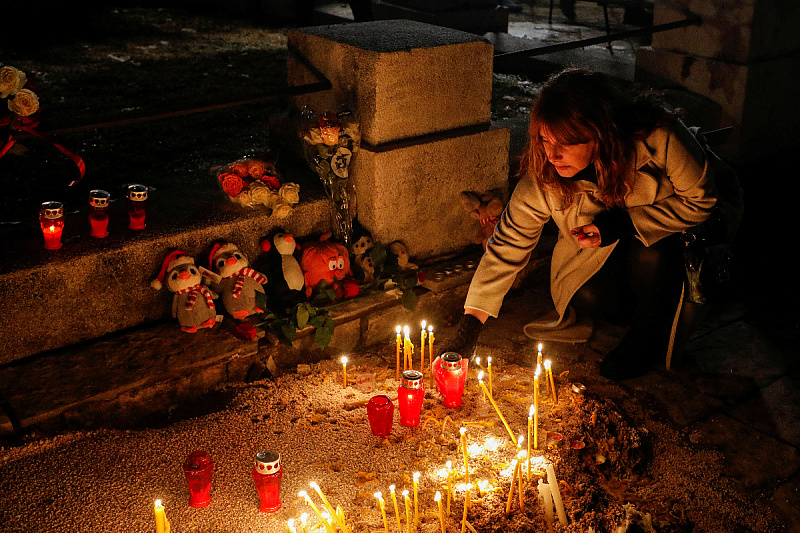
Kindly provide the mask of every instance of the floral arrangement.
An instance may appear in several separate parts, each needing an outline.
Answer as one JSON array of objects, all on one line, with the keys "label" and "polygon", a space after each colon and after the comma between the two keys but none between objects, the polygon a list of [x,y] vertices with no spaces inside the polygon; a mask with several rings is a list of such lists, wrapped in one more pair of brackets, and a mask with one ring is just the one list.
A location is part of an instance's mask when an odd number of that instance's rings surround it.
[{"label": "floral arrangement", "polygon": [[218,173],[218,181],[222,189],[231,201],[249,207],[263,206],[271,210],[271,217],[284,218],[291,214],[293,208],[299,201],[299,185],[291,182],[283,183],[281,175],[273,163],[268,162],[257,159],[241,159],[223,167]]},{"label": "floral arrangement", "polygon": [[[49,141],[77,165],[82,179],[85,172],[85,165],[82,159],[76,154],[67,149],[48,136],[35,130],[39,124],[40,109],[38,89],[28,82],[27,75],[22,71],[14,67],[7,65],[0,67],[0,99],[7,100],[8,113],[4,115],[0,111],[0,126],[8,126],[13,130],[25,132]],[[12,133],[7,140],[0,148],[0,157],[4,156],[16,143]],[[75,180],[68,185],[73,185],[80,180]]]},{"label": "floral arrangement", "polygon": [[355,194],[349,181],[349,167],[353,156],[360,144],[360,136],[358,123],[349,111],[336,114],[326,113],[302,129],[300,133],[303,141],[305,157],[309,165],[320,177],[326,193],[334,204],[333,217],[333,230],[335,237],[349,249],[351,245],[352,231],[352,222],[355,217]]}]

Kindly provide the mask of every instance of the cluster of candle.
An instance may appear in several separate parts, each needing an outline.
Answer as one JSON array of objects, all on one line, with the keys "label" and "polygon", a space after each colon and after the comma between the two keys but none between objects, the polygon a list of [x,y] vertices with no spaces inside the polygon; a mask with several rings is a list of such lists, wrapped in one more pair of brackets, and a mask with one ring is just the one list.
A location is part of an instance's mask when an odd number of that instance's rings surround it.
[{"label": "cluster of candle", "polygon": [[[44,239],[44,247],[49,250],[55,250],[62,247],[61,241],[65,220],[63,203],[54,201],[42,203],[39,216],[40,225]],[[97,238],[105,238],[108,234],[108,225],[109,219],[108,210],[110,203],[110,193],[104,190],[96,189],[89,192],[89,203],[90,207],[89,220],[91,226],[90,235]],[[146,227],[145,222],[148,193],[148,186],[137,184],[128,185],[126,199],[129,218],[129,229],[136,230],[141,230]]]},{"label": "cluster of candle", "polygon": [[[396,328],[396,380],[400,381],[401,367],[401,351],[403,356],[402,371],[410,370],[414,370],[414,345],[410,338],[410,330],[409,326],[402,327],[398,325]],[[434,339],[433,326],[428,324],[426,330],[426,320],[421,321],[420,342],[420,367],[419,371],[425,375],[426,362],[425,359],[425,349],[426,337],[428,344],[429,364],[433,364],[434,354]],[[401,339],[401,332],[404,334]]]}]

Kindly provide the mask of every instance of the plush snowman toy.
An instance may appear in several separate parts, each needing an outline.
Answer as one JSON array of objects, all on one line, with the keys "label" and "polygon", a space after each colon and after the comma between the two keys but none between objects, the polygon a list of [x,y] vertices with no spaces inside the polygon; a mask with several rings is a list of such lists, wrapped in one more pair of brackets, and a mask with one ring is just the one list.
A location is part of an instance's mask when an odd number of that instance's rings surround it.
[{"label": "plush snowman toy", "polygon": [[201,328],[211,328],[223,319],[222,315],[218,315],[213,300],[219,296],[203,284],[204,271],[210,273],[205,269],[196,265],[192,257],[179,250],[174,250],[168,254],[163,263],[157,279],[150,282],[153,288],[160,290],[165,282],[168,289],[174,293],[172,308],[172,316],[177,319],[183,331],[192,333],[196,332]]},{"label": "plush snowman toy", "polygon": [[226,310],[234,319],[243,320],[251,315],[264,312],[256,303],[256,293],[265,293],[263,285],[267,283],[267,276],[249,267],[249,261],[236,245],[231,243],[218,243],[213,246],[210,255],[210,269],[221,277],[220,282],[212,284],[213,289],[221,294],[223,304]]}]

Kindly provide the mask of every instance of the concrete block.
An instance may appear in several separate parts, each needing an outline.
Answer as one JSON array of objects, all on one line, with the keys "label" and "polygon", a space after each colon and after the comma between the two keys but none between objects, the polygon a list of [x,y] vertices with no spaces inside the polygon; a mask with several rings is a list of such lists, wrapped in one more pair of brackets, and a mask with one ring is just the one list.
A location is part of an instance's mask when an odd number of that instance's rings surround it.
[{"label": "concrete block", "polygon": [[475,228],[467,217],[458,195],[463,190],[483,191],[497,188],[502,190],[507,200],[509,131],[505,128],[489,128],[461,135],[431,137],[416,143],[399,143],[387,150],[373,150],[363,147],[354,160],[352,174],[357,195],[357,209],[359,222],[370,231],[376,240],[387,244],[396,240],[404,242],[412,258],[424,259],[458,251],[475,241]]},{"label": "concrete block", "polygon": [[[313,27],[289,31],[288,46],[295,49],[332,82],[332,90],[294,97],[296,107],[308,106],[318,112],[348,108],[359,115],[363,142],[374,146],[389,142],[472,125],[488,123],[491,117],[490,105],[492,84],[493,46],[481,37],[460,31],[407,20],[381,20],[381,21]],[[289,54],[288,65],[288,86],[295,86],[317,81],[302,61]]]}]

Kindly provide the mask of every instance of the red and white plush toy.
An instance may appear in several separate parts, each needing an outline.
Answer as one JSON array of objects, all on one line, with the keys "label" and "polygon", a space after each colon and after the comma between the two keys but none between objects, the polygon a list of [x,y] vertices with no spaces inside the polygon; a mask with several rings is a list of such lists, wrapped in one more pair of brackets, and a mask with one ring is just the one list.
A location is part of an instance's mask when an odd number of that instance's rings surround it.
[{"label": "red and white plush toy", "polygon": [[211,270],[220,276],[221,280],[211,286],[220,293],[225,309],[234,319],[241,320],[245,319],[251,315],[264,312],[256,303],[256,292],[265,293],[263,285],[267,283],[267,276],[249,267],[249,261],[236,245],[231,243],[218,243],[213,246],[209,256]]},{"label": "red and white plush toy", "polygon": [[210,273],[203,268],[196,265],[194,258],[179,250],[174,250],[168,254],[164,260],[157,278],[151,282],[151,286],[157,290],[161,289],[164,283],[170,291],[174,293],[172,305],[172,317],[177,318],[183,331],[192,333],[201,328],[210,328],[223,319],[222,315],[218,315],[213,300],[219,296],[202,284],[204,271]]}]

